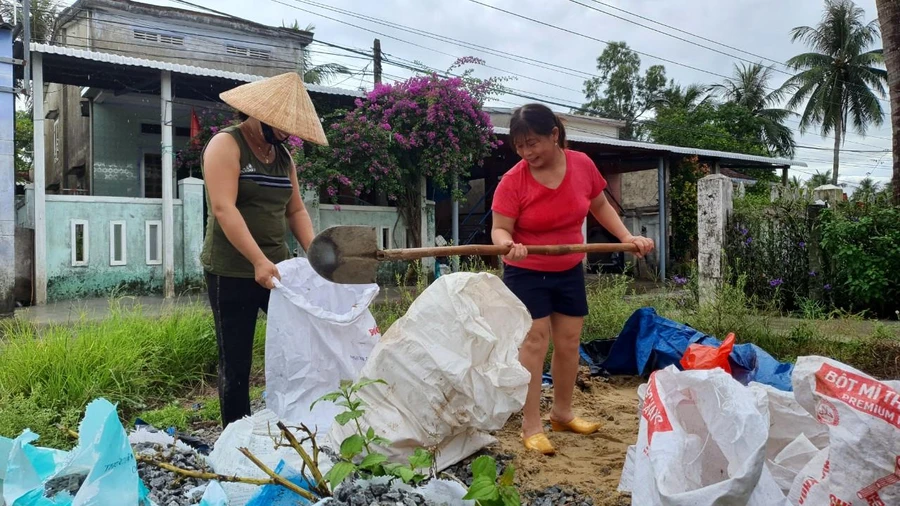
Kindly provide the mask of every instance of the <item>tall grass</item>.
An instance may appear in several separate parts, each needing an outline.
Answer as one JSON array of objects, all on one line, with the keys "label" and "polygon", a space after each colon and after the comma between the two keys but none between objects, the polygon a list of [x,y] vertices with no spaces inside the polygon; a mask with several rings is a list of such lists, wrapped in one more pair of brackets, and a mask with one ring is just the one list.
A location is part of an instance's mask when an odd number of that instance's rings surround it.
[{"label": "tall grass", "polygon": [[[32,430],[53,431],[52,425],[70,418],[73,412],[80,412],[93,398],[104,397],[117,404],[125,421],[135,412],[170,401],[215,380],[218,357],[213,322],[209,308],[198,305],[178,308],[162,316],[145,316],[140,307],[124,311],[113,302],[110,317],[102,321],[83,321],[70,325],[36,327],[20,320],[0,321],[0,435],[13,436],[25,428],[23,417],[33,419]],[[258,324],[254,354],[256,372],[261,370],[264,351],[265,323]]]}]

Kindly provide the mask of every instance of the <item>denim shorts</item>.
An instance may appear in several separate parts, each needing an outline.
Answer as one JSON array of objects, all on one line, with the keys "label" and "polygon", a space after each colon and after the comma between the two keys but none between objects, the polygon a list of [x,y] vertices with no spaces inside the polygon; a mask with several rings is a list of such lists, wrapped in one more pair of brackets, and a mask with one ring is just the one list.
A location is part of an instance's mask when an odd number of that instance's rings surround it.
[{"label": "denim shorts", "polygon": [[547,317],[554,313],[575,317],[583,317],[588,315],[588,307],[583,266],[580,262],[575,268],[560,272],[552,272],[536,271],[504,264],[503,282],[524,304],[530,312],[532,319],[539,319]]}]

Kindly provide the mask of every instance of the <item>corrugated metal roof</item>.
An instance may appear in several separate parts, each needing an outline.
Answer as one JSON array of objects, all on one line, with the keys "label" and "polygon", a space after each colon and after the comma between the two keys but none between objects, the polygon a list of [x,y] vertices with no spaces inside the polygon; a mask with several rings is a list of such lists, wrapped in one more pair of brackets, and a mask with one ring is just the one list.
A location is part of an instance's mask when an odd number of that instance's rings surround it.
[{"label": "corrugated metal roof", "polygon": [[[706,157],[762,163],[777,165],[784,165],[802,167],[807,167],[806,163],[788,159],[774,158],[744,154],[666,145],[642,142],[622,140],[609,137],[589,136],[567,135],[567,141],[606,145],[618,147],[667,152],[688,155],[694,155]],[[509,128],[494,127],[494,133],[502,135],[509,135]]]},{"label": "corrugated metal roof", "polygon": [[[264,79],[263,76],[232,72],[208,68],[119,55],[115,54],[80,49],[62,46],[36,43],[31,45],[31,51],[40,53],[66,56],[74,58],[120,65],[143,67],[157,70],[196,76],[219,78],[242,82],[252,82]],[[308,84],[306,86],[309,91],[318,93],[356,97],[363,97],[362,93],[352,90]]]}]

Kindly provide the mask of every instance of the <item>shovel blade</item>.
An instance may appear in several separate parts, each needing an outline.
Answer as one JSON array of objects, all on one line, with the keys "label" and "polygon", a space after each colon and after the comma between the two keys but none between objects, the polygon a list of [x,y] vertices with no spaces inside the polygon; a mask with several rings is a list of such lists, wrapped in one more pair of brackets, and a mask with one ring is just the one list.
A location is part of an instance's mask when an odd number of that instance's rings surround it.
[{"label": "shovel blade", "polygon": [[335,226],[324,230],[314,238],[307,253],[310,264],[317,274],[332,282],[342,284],[375,284],[378,265],[377,253],[378,247],[375,227],[361,226]]}]

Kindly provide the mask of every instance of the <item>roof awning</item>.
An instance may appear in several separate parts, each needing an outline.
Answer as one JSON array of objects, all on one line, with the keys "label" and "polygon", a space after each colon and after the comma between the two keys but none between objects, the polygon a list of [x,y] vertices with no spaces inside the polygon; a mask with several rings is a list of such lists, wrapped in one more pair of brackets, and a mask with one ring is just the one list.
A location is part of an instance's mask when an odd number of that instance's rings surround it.
[{"label": "roof awning", "polygon": [[[570,142],[601,145],[607,148],[612,152],[622,155],[651,155],[660,156],[677,154],[678,155],[695,155],[701,158],[716,160],[723,164],[735,167],[769,166],[774,167],[807,167],[806,163],[788,159],[759,156],[728,152],[674,146],[644,142],[621,140],[613,137],[566,135],[566,139]],[[494,132],[499,135],[509,135],[509,128],[494,127]]]},{"label": "roof awning", "polygon": [[[158,94],[160,90],[160,71],[170,71],[173,76],[173,95],[182,98],[218,102],[219,93],[248,82],[265,79],[260,76],[153,60],[47,44],[31,44],[31,52],[42,54],[44,82],[86,87],[92,87],[122,92]],[[331,98],[345,103],[362,96],[359,91],[313,85],[307,85],[307,89],[314,98]]]}]

